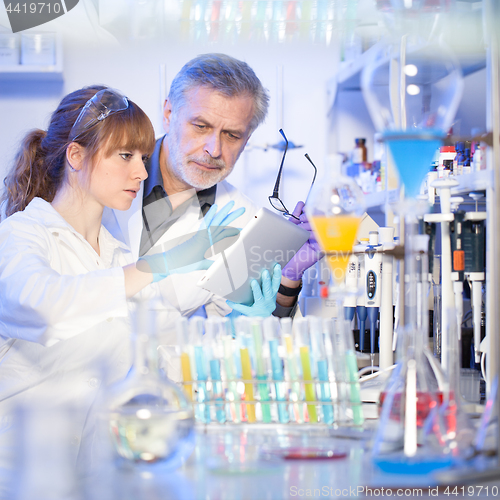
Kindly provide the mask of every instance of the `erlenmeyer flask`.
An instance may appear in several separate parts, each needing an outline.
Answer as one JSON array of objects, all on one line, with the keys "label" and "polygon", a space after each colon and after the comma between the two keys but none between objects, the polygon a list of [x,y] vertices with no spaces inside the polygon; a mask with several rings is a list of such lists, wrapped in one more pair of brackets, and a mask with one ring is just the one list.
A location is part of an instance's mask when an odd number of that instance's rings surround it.
[{"label": "erlenmeyer flask", "polygon": [[[424,300],[422,277],[427,274],[426,265],[426,241],[415,234],[406,239],[405,259],[406,281],[409,285],[406,299],[405,326],[398,339],[398,360],[385,390],[381,395],[382,407],[380,421],[372,450],[374,463],[383,471],[393,473],[422,474],[441,467],[450,466],[451,460],[446,449],[440,444],[444,442],[439,426],[425,426],[438,410],[442,394],[439,390],[436,376],[428,360],[424,343],[427,339],[427,323],[422,321]],[[405,229],[410,232],[416,228],[416,224],[407,224]]]},{"label": "erlenmeyer flask", "polygon": [[139,304],[135,316],[135,328],[132,336],[133,340],[134,364],[126,379],[111,387],[106,401],[109,429],[116,453],[120,458],[137,463],[152,463],[163,461],[170,466],[178,466],[188,457],[194,447],[194,422],[192,409],[183,391],[167,378],[158,367],[158,344],[155,332],[154,313],[145,310],[143,304]]}]

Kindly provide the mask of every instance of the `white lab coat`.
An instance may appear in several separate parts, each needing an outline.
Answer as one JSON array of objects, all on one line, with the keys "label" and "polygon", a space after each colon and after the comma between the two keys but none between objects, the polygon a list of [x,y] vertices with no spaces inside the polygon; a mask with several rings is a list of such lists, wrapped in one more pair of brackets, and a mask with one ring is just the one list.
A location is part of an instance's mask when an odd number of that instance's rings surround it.
[{"label": "white lab coat", "polygon": [[[151,286],[159,296],[157,316],[163,326],[169,322],[171,328],[166,331],[162,344],[173,346],[177,344],[175,329],[175,320],[182,316],[190,316],[204,305],[208,315],[214,314],[224,316],[230,313],[231,309],[226,303],[225,299],[201,288],[196,285],[206,271],[195,271],[190,273],[180,274],[175,274]],[[139,250],[143,225],[142,213],[143,191],[143,185],[127,212],[105,209],[103,216],[103,223],[113,236],[126,244],[130,248],[135,259],[139,258]],[[155,249],[167,250],[169,242],[177,244],[189,238],[199,229],[201,222],[200,206],[194,188],[192,194],[192,203],[187,210],[169,229],[159,240],[155,245]],[[241,228],[246,225],[259,209],[256,205],[227,181],[218,182],[215,202],[219,210],[226,205],[229,201],[234,200],[235,204],[232,211],[244,206],[246,212],[233,222],[230,226]],[[169,370],[169,376],[176,378]]]},{"label": "white lab coat", "polygon": [[88,412],[95,400],[104,375],[109,382],[125,377],[130,367],[130,340],[129,303],[125,295],[123,266],[132,262],[131,254],[125,246],[116,240],[102,227],[99,235],[100,257],[87,241],[77,232],[46,202],[36,197],[23,212],[18,212],[0,223],[0,415],[4,415],[17,403],[25,404],[42,395],[51,406],[74,404],[78,409],[72,442],[77,453]]}]

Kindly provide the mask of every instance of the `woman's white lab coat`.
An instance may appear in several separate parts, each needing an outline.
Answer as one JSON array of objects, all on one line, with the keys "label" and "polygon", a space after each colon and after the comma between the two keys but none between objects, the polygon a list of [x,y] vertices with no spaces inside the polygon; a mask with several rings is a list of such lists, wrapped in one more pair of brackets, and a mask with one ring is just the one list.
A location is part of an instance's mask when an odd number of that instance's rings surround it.
[{"label": "woman's white lab coat", "polygon": [[46,202],[36,197],[24,211],[14,214],[0,224],[0,415],[5,415],[16,403],[28,404],[34,400],[45,399],[49,406],[75,404],[78,410],[73,442],[77,451],[89,410],[96,398],[103,374],[108,382],[124,377],[130,368],[129,338],[130,334],[129,304],[126,300],[123,267],[131,262],[131,253],[102,227],[99,235],[100,257],[87,241],[77,232]]}]

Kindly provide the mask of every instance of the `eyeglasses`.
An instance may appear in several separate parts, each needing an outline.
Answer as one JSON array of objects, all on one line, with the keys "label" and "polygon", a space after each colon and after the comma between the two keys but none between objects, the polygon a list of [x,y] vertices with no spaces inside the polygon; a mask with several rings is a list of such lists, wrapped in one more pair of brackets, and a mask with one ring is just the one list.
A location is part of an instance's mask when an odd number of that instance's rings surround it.
[{"label": "eyeglasses", "polygon": [[[276,182],[274,187],[272,196],[269,196],[269,200],[272,207],[276,210],[282,212],[284,216],[290,216],[299,221],[299,217],[297,217],[288,211],[283,202],[279,197],[279,190],[283,167],[286,154],[288,147],[288,141],[282,129],[279,130],[279,131],[285,141],[285,146]],[[317,171],[316,167],[312,161],[307,153],[305,155],[306,158],[314,168],[314,174],[308,195],[313,187],[315,180]]]},{"label": "eyeglasses", "polygon": [[106,118],[111,114],[127,109],[129,105],[127,98],[116,91],[112,89],[104,89],[99,91],[90,99],[86,103],[80,112],[69,134],[69,141],[72,142],[93,126]]}]

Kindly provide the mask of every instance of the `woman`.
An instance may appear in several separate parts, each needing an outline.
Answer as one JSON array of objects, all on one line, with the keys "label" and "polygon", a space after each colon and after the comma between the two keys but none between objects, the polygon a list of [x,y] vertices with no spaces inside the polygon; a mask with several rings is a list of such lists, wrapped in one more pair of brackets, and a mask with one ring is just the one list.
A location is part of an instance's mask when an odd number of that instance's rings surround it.
[{"label": "woman", "polygon": [[138,264],[131,262],[129,250],[112,237],[100,223],[104,206],[127,211],[147,175],[143,162],[153,150],[155,141],[153,128],[148,118],[138,106],[115,91],[106,87],[94,86],[76,91],[65,97],[53,114],[47,131],[35,130],[27,135],[17,156],[14,167],[6,179],[5,212],[9,217],[0,224],[0,415],[6,415],[8,404],[28,402],[41,393],[51,405],[74,403],[79,409],[77,427],[83,431],[87,412],[95,399],[104,365],[107,381],[111,382],[125,376],[129,369],[129,300],[150,283],[162,279],[172,273],[206,268],[211,264],[202,257],[212,243],[235,233],[237,229],[224,227],[244,213],[242,209],[231,212],[231,204],[218,211],[214,205],[202,221],[205,228],[213,228],[212,234],[200,230],[193,238],[167,252],[144,258]]}]

